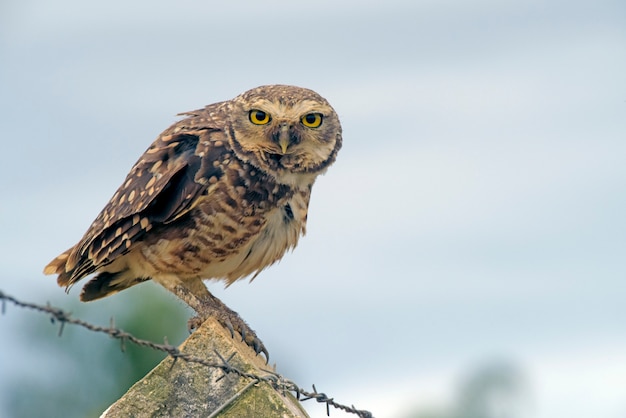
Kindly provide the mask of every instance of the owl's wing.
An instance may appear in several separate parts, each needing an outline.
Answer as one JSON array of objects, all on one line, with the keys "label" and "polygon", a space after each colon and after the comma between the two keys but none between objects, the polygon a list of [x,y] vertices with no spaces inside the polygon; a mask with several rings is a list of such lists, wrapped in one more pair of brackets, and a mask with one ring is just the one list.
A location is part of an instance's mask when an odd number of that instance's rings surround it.
[{"label": "owl's wing", "polygon": [[175,125],[161,135],[135,164],[124,182],[92,224],[79,243],[54,259],[43,271],[47,274],[59,274],[58,283],[63,286],[69,286],[81,278],[112,262],[117,257],[128,252],[134,243],[155,225],[171,222],[191,210],[201,197],[207,194],[209,185],[222,175],[219,165],[213,164],[226,152],[222,142],[216,141],[215,137],[223,137],[222,130],[210,128],[186,128]]}]

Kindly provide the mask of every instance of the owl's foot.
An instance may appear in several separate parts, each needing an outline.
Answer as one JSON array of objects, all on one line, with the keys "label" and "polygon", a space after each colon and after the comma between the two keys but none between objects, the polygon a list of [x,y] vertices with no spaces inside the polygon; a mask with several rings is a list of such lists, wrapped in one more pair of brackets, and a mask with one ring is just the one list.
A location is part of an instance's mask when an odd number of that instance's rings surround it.
[{"label": "owl's foot", "polygon": [[[198,316],[191,317],[188,322],[188,329],[191,331],[198,328],[204,321],[210,317],[214,318],[225,328],[230,332],[232,338],[235,338],[235,332],[239,333],[246,344],[254,350],[257,355],[263,353],[268,363],[269,359],[269,354],[263,343],[256,335],[256,334],[242,318],[235,312],[230,309],[216,298],[208,303],[203,303]],[[219,305],[215,306],[215,300],[219,301]]]},{"label": "owl's foot", "polygon": [[241,318],[238,314],[229,308],[219,299],[211,294],[204,285],[201,280],[181,282],[178,280],[167,280],[167,277],[159,277],[159,283],[177,296],[195,310],[198,316],[191,318],[188,322],[188,329],[191,331],[200,327],[203,322],[210,317],[214,318],[235,337],[235,332],[239,333],[243,341],[254,350],[256,354],[263,353],[268,363],[269,359],[269,353],[254,331]]}]

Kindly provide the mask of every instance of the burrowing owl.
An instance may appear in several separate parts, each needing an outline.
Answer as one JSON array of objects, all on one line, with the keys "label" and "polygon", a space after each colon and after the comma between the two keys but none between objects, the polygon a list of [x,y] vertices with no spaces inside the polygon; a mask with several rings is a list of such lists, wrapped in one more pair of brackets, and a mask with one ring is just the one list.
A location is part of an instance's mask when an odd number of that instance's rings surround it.
[{"label": "burrowing owl", "polygon": [[341,128],[337,114],[325,99],[311,90],[287,85],[268,85],[250,90],[229,101],[212,104],[202,109],[181,114],[187,116],[164,131],[134,165],[124,182],[78,243],[51,261],[44,269],[45,274],[58,274],[58,285],[68,288],[87,275],[99,273],[82,288],[81,301],[97,300],[152,278],[188,303],[202,319],[212,315],[232,332],[236,330],[257,353],[267,351],[255,334],[240,317],[209,293],[202,279],[222,279],[228,284],[262,270],[280,259],[287,250],[295,247],[300,236],[304,234],[311,189],[316,178],[334,162],[342,143]]}]

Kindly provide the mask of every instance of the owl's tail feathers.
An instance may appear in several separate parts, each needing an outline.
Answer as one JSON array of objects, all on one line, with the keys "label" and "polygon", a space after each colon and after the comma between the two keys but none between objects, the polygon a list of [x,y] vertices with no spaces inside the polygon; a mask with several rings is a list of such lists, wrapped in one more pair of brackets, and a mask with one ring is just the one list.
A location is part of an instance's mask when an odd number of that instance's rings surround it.
[{"label": "owl's tail feathers", "polygon": [[49,275],[58,274],[57,282],[60,286],[69,287],[72,283],[71,277],[72,273],[67,271],[67,261],[74,247],[72,247],[52,260],[48,265],[46,265],[43,271],[44,274]]},{"label": "owl's tail feathers", "polygon": [[58,285],[65,288],[68,292],[72,285],[84,277],[96,271],[96,267],[91,260],[85,257],[81,257],[77,254],[76,247],[72,247],[61,254],[54,259],[44,268],[43,272],[47,275],[58,274],[57,281]]},{"label": "owl's tail feathers", "polygon": [[[85,302],[102,298],[118,292],[139,283],[150,279],[148,278],[137,278],[128,270],[124,270],[117,272],[102,272],[88,282],[83,288],[80,295],[80,299]],[[71,260],[74,249],[74,246],[52,260],[44,269],[44,274],[49,275],[58,274],[57,283],[62,287],[66,287],[67,291],[80,279],[96,271],[96,269],[91,261],[85,258],[81,258],[78,263]]]},{"label": "owl's tail feathers", "polygon": [[66,262],[72,249],[69,249],[63,253],[58,256],[47,265],[45,267],[43,272],[47,275],[58,274],[65,271]]},{"label": "owl's tail feathers", "polygon": [[123,271],[111,273],[112,272],[102,272],[88,282],[83,288],[80,295],[80,300],[84,302],[96,300],[113,294],[147,280],[150,278],[137,278],[128,270],[123,270]]}]

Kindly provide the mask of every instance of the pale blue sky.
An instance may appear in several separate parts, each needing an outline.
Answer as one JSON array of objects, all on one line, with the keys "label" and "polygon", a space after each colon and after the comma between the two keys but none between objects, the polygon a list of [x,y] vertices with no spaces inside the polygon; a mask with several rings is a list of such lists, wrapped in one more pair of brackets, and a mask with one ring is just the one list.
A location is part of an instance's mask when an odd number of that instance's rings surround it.
[{"label": "pale blue sky", "polygon": [[[334,167],[314,186],[307,237],[280,264],[263,272],[252,284],[239,283],[224,291],[219,283],[210,288],[252,324],[270,350],[278,366],[297,367],[299,384],[315,383],[331,395],[385,417],[396,417],[413,406],[446,401],[459,378],[476,364],[492,358],[509,358],[524,370],[531,391],[527,417],[623,417],[626,410],[626,5],[623,1],[408,1],[299,3],[286,1],[213,3],[194,1],[7,1],[0,4],[0,127],[4,135],[0,182],[0,256],[3,291],[34,302],[78,297],[75,290],[67,296],[40,270],[53,256],[76,242],[118,186],[133,163],[159,133],[176,120],[177,113],[229,98],[259,84],[282,83],[312,88],[328,99],[338,112],[344,127],[344,146]],[[2,364],[0,386],[10,384],[11,376],[28,363]],[[0,318],[0,333],[16,332],[14,313]],[[311,404],[311,416],[325,416],[325,409]],[[0,363],[3,351],[19,352],[21,347],[1,344]],[[102,324],[115,312],[103,312]],[[113,305],[93,303],[94,310]]]}]

